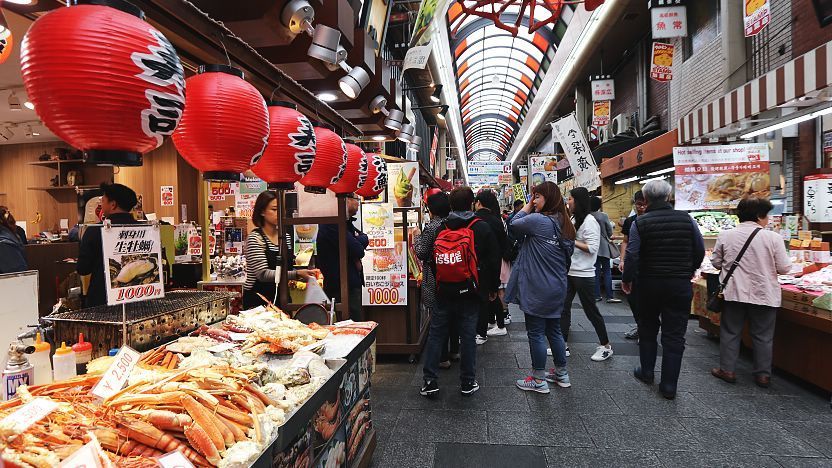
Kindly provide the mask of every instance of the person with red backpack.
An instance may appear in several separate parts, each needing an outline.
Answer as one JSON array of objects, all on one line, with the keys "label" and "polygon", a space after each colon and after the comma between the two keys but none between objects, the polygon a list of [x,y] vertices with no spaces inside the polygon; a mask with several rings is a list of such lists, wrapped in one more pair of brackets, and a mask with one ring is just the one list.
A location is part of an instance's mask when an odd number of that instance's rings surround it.
[{"label": "person with red backpack", "polygon": [[429,333],[423,357],[424,386],[419,390],[422,396],[432,396],[439,392],[438,379],[439,360],[444,343],[447,339],[449,325],[452,321],[456,323],[460,338],[461,364],[460,369],[461,391],[462,395],[471,395],[479,389],[475,374],[476,360],[475,335],[481,304],[486,299],[496,299],[499,286],[500,254],[496,238],[488,225],[473,214],[472,210],[475,195],[469,187],[460,187],[453,190],[449,197],[451,212],[439,230],[434,245],[434,268],[436,283],[436,303],[432,313]]}]

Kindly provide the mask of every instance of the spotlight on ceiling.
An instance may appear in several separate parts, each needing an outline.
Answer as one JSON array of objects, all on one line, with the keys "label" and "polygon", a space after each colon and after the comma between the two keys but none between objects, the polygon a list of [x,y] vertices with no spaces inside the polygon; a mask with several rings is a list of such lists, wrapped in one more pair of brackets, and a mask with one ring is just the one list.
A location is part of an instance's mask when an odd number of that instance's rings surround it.
[{"label": "spotlight on ceiling", "polygon": [[422,140],[422,138],[416,135],[415,134],[412,138],[412,139],[408,145],[409,148],[415,151],[418,151],[420,147]]},{"label": "spotlight on ceiling", "polygon": [[32,5],[38,2],[36,1],[38,0],[6,0],[7,3],[9,3],[21,5]]},{"label": "spotlight on ceiling", "polygon": [[341,68],[346,70],[344,71],[349,71],[349,67],[345,61],[347,57],[347,51],[343,46],[339,44],[336,53],[335,58],[335,62],[323,62],[326,68],[331,71],[335,71]]},{"label": "spotlight on ceiling", "polygon": [[436,114],[436,118],[439,120],[443,120],[444,121],[446,117],[446,115],[449,109],[449,105],[445,105],[441,106],[440,111]]},{"label": "spotlight on ceiling", "polygon": [[314,30],[312,42],[307,51],[307,55],[322,61],[332,63],[338,63],[338,50],[341,34],[338,30],[319,24]]},{"label": "spotlight on ceiling", "polygon": [[[378,95],[369,103],[368,107],[374,115],[384,111],[387,104],[387,100],[383,95]],[[389,111],[387,114],[389,115]]]},{"label": "spotlight on ceiling", "polygon": [[404,122],[405,117],[403,112],[394,108],[393,110],[389,110],[383,124],[387,128],[396,131],[401,129]]},{"label": "spotlight on ceiling", "polygon": [[23,104],[24,107],[30,110],[34,110],[35,107],[33,103],[32,102],[27,100]]},{"label": "spotlight on ceiling", "polygon": [[397,134],[397,139],[405,143],[409,143],[414,137],[415,129],[413,125],[409,124],[403,124]]},{"label": "spotlight on ceiling", "polygon": [[329,92],[323,92],[318,94],[317,93],[317,98],[322,101],[325,102],[333,102],[337,100],[338,99],[337,95],[334,94]]},{"label": "spotlight on ceiling", "polygon": [[11,129],[9,124],[7,124],[1,127],[0,128],[0,138],[1,138],[6,141],[11,140],[15,136]]},{"label": "spotlight on ceiling", "polygon": [[384,135],[374,135],[373,137],[372,135],[372,140],[377,141],[386,141],[388,137]]},{"label": "spotlight on ceiling", "polygon": [[436,103],[442,102],[441,101],[441,97],[440,99],[442,89],[442,85],[434,85],[434,90],[431,96],[431,100]]},{"label": "spotlight on ceiling", "polygon": [[303,32],[310,32],[311,24],[314,20],[315,14],[314,10],[310,4],[305,0],[292,0],[284,7],[281,13],[281,21],[292,33],[297,34]]},{"label": "spotlight on ceiling", "polygon": [[354,67],[343,77],[338,81],[341,91],[349,98],[354,100],[370,82],[370,78],[367,72],[361,67]]},{"label": "spotlight on ceiling", "polygon": [[16,92],[12,91],[8,98],[8,102],[9,110],[14,111],[20,111],[21,109],[21,102],[19,98],[15,93]]},{"label": "spotlight on ceiling", "polygon": [[25,137],[29,139],[33,138],[34,134],[33,130],[31,126],[32,125],[26,125],[25,128]]}]

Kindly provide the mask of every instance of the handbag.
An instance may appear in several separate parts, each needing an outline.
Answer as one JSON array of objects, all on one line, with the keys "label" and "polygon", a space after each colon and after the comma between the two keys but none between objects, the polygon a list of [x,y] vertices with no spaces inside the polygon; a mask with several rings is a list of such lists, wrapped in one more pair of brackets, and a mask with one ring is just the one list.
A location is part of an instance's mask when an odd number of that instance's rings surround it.
[{"label": "handbag", "polygon": [[735,259],[722,282],[720,284],[718,288],[709,299],[706,306],[709,311],[717,313],[721,313],[724,308],[724,290],[729,280],[738,266],[740,261],[750,244],[752,240],[763,228],[759,227],[754,230],[748,238]]},{"label": "handbag", "polygon": [[610,254],[610,259],[614,259],[620,257],[620,250],[618,246],[609,239],[606,239],[607,243],[608,242]]}]

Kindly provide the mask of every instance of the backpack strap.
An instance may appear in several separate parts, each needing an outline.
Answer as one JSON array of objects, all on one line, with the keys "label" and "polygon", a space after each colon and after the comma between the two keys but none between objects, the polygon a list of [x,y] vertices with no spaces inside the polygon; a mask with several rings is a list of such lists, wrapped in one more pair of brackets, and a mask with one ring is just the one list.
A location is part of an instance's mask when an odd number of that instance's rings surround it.
[{"label": "backpack strap", "polygon": [[475,217],[467,224],[466,228],[470,229],[476,222],[480,221],[480,219],[476,217]]}]

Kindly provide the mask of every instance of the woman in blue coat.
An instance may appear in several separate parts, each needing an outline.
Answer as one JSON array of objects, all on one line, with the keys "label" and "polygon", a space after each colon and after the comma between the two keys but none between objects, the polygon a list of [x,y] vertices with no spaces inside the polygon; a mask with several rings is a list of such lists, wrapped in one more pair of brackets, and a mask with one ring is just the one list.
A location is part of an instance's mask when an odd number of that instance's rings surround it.
[{"label": "woman in blue coat", "polygon": [[[560,327],[560,320],[567,288],[568,263],[573,251],[576,232],[568,214],[565,201],[557,185],[551,182],[545,182],[532,189],[532,199],[511,219],[511,230],[520,237],[525,236],[519,255],[514,265],[506,291],[506,301],[517,305],[524,312],[533,370],[527,378],[518,380],[515,385],[522,390],[549,393],[548,381],[564,388],[571,386],[566,366],[565,343]],[[552,349],[555,368],[546,373],[547,342]]]}]

